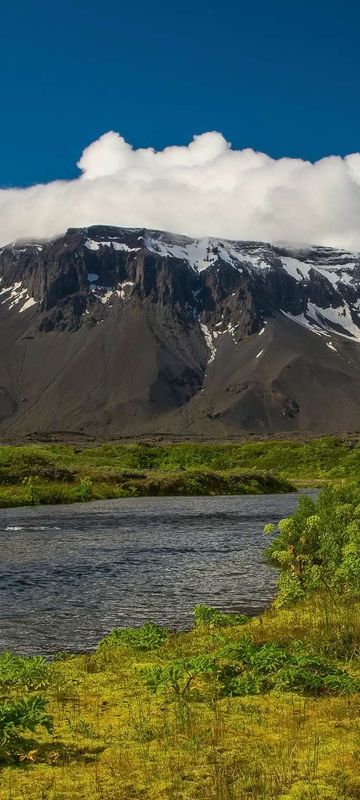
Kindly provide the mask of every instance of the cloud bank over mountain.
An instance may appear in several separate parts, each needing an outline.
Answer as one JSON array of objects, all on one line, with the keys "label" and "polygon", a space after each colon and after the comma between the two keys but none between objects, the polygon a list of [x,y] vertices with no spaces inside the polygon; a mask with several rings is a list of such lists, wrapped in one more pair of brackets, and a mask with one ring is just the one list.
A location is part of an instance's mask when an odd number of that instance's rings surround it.
[{"label": "cloud bank over mountain", "polygon": [[77,164],[81,173],[77,179],[36,185],[26,188],[0,189],[0,245],[22,237],[53,237],[70,227],[80,227],[96,224],[106,224],[159,229],[196,236],[213,236],[289,243],[300,247],[307,244],[316,244],[360,250],[360,152],[345,157],[329,156],[315,163],[291,158],[276,159],[250,149],[236,150],[216,131],[195,136],[189,146],[170,146],[159,152],[151,148],[135,149],[117,133],[110,130],[86,148]]}]

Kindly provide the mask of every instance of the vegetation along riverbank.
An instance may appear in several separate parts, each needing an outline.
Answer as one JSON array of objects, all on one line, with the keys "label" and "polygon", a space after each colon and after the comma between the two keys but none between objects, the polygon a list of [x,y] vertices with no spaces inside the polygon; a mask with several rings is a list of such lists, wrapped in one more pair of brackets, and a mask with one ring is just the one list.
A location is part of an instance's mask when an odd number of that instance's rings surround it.
[{"label": "vegetation along riverbank", "polygon": [[0,507],[24,505],[36,503],[58,503],[132,496],[231,494],[266,493],[291,491],[295,486],[316,485],[346,477],[357,478],[360,474],[360,441],[328,437],[304,442],[291,440],[214,444],[189,443],[164,445],[138,444],[112,444],[80,448],[68,445],[0,446]]},{"label": "vegetation along riverbank", "polygon": [[315,501],[303,495],[293,516],[281,522],[268,547],[267,557],[279,567],[279,591],[273,607],[257,618],[226,614],[204,607],[195,608],[193,630],[176,634],[150,623],[136,629],[114,629],[99,645],[96,652],[80,655],[60,654],[50,662],[4,654],[0,656],[0,800],[89,800],[259,800],[357,800],[360,796],[360,597],[360,489],[357,483],[323,489]]}]

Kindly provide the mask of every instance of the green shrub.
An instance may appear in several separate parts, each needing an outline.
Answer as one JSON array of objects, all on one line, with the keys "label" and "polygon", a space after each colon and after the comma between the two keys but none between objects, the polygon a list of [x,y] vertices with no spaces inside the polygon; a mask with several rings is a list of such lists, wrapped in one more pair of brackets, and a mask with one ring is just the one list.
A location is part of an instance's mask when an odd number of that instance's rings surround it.
[{"label": "green shrub", "polygon": [[260,646],[255,644],[246,637],[240,642],[225,649],[222,655],[226,662],[219,671],[219,680],[224,695],[235,696],[258,694],[273,690],[312,695],[327,694],[349,694],[358,691],[359,683],[330,660],[314,653],[302,643],[295,643],[292,650],[287,649],[274,641]]},{"label": "green shrub", "polygon": [[25,731],[29,731],[33,732],[38,726],[42,726],[50,733],[52,729],[52,717],[46,712],[46,700],[40,695],[33,695],[33,696],[15,701],[7,702],[0,704],[0,753],[2,749],[3,755],[11,752],[12,748],[17,745],[21,736]]},{"label": "green shrub", "polygon": [[100,643],[100,647],[108,646],[127,647],[136,651],[148,651],[156,649],[162,646],[168,638],[169,634],[169,630],[150,622],[140,627],[130,628],[114,628]]},{"label": "green shrub", "polygon": [[89,477],[83,477],[80,483],[75,489],[75,493],[79,499],[83,502],[87,501],[91,499],[93,494],[93,484]]},{"label": "green shrub", "polygon": [[[278,604],[296,601],[319,591],[342,594],[357,595],[360,591],[360,484],[348,484],[323,490],[315,500],[305,496],[300,498],[297,509],[291,517],[281,520],[277,528],[278,534],[267,551],[267,558],[280,569]],[[266,532],[270,532],[271,526],[267,526]]]},{"label": "green shrub", "polygon": [[48,686],[50,682],[50,667],[42,657],[38,656],[28,658],[4,652],[0,656],[0,691],[4,691],[11,688],[20,688],[27,691],[37,691]]},{"label": "green shrub", "polygon": [[[188,659],[175,659],[164,665],[157,665],[140,670],[141,678],[152,693],[160,691],[171,691],[177,696],[199,698],[199,691],[208,689],[209,679],[219,696],[232,696],[255,695],[271,691],[290,692],[306,695],[335,694],[349,694],[358,691],[360,683],[330,660],[315,654],[301,643],[295,643],[292,651],[275,642],[259,645],[253,643],[249,637],[245,637],[238,642],[231,644],[218,653],[201,655]],[[196,681],[196,692],[192,693],[194,681]]]},{"label": "green shrub", "polygon": [[216,674],[217,670],[216,659],[210,655],[196,656],[190,659],[176,659],[163,666],[158,666],[142,669],[140,674],[147,688],[153,693],[162,690],[170,689],[177,695],[185,696],[189,691],[194,680],[197,678]]}]

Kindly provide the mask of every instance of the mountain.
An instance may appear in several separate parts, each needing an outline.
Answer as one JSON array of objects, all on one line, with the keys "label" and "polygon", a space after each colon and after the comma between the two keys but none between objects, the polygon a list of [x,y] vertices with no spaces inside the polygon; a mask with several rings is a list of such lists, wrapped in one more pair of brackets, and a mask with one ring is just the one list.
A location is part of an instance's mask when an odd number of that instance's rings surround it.
[{"label": "mountain", "polygon": [[233,437],[248,434],[351,432],[360,431],[360,254],[320,247],[296,250],[264,243],[190,238],[156,231],[96,226],[84,229],[71,229],[53,241],[19,241],[0,249],[0,434],[2,438],[59,436],[110,437],[150,434],[173,436]]}]

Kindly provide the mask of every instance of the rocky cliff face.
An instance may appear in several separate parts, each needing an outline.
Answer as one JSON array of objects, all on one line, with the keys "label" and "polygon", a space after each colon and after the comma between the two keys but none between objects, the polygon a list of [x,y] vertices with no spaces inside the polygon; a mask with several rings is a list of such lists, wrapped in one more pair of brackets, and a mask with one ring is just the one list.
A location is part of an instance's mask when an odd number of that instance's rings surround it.
[{"label": "rocky cliff face", "polygon": [[146,433],[214,437],[299,430],[316,432],[360,430],[360,255],[320,247],[297,252],[267,244],[206,239],[196,240],[154,231],[97,226],[86,229],[70,229],[65,235],[49,242],[18,242],[0,250],[0,425],[2,436],[35,435],[131,436]]}]

